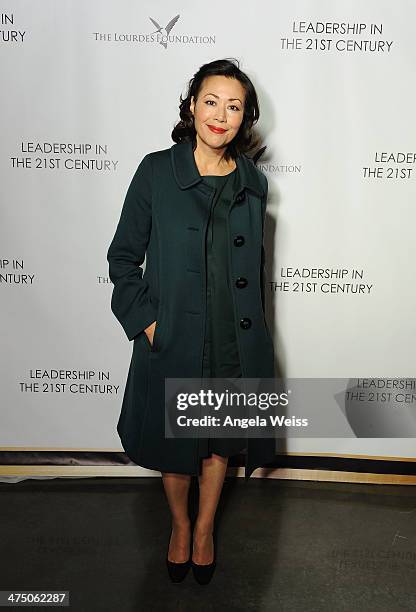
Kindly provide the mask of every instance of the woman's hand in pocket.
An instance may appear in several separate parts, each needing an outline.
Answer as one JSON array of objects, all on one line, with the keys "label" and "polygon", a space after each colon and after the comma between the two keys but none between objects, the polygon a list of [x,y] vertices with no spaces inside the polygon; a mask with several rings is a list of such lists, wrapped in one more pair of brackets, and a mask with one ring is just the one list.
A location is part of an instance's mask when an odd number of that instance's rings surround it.
[{"label": "woman's hand in pocket", "polygon": [[151,346],[153,346],[153,340],[156,327],[157,323],[157,321],[154,321],[153,323],[146,328],[144,330],[145,333]]}]

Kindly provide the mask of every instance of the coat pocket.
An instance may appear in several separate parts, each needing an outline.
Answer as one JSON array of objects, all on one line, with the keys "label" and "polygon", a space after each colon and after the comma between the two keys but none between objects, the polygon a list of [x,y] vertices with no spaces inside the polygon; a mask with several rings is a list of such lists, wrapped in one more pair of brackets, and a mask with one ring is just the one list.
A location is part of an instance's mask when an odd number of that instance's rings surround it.
[{"label": "coat pocket", "polygon": [[144,336],[144,341],[148,351],[152,353],[157,352],[159,352],[160,348],[159,337],[160,339],[160,320],[156,320],[156,325],[153,337],[153,343],[150,343],[150,341],[145,331],[142,332]]}]

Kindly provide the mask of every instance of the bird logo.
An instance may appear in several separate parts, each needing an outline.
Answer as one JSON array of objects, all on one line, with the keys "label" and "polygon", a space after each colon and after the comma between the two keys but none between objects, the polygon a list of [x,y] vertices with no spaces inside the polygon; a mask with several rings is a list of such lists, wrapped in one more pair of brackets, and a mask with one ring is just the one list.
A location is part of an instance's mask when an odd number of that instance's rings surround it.
[{"label": "bird logo", "polygon": [[[163,29],[165,30],[167,37],[181,15],[178,14],[170,20],[168,24],[163,28],[157,21],[150,17],[149,18],[154,25],[154,26],[158,29],[150,34],[157,33],[161,34]],[[166,50],[167,46],[167,42],[160,40],[159,42]]]},{"label": "bird logo", "polygon": [[256,166],[258,161],[263,154],[267,148],[267,146],[264,146],[257,150],[257,151],[252,157],[253,162]]}]

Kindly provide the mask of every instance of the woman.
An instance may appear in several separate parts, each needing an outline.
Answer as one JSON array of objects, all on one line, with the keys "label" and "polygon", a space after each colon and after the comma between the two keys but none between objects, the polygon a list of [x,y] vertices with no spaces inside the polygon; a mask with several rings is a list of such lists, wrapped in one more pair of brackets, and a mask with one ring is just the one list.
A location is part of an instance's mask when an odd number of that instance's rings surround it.
[{"label": "woman", "polygon": [[[181,581],[191,565],[197,582],[208,583],[216,566],[213,538],[214,519],[226,471],[229,456],[246,450],[245,480],[256,469],[275,458],[275,444],[273,439],[253,439],[239,440],[167,438],[165,432],[164,378],[237,377],[274,377],[273,343],[264,318],[263,267],[264,262],[263,231],[268,187],[267,180],[245,153],[254,146],[252,128],[259,116],[256,92],[249,78],[239,68],[236,61],[218,60],[202,66],[190,81],[185,99],[180,98],[180,120],[171,133],[175,144],[170,148],[149,153],[140,162],[127,192],[117,229],[107,254],[110,278],[114,285],[111,307],[129,339],[135,341],[117,430],[126,453],[137,465],[160,471],[172,516],[172,525],[166,561],[172,581]],[[199,483],[199,509],[192,535],[188,509],[188,493],[192,475],[197,475]],[[146,255],[145,272],[141,269]]]}]

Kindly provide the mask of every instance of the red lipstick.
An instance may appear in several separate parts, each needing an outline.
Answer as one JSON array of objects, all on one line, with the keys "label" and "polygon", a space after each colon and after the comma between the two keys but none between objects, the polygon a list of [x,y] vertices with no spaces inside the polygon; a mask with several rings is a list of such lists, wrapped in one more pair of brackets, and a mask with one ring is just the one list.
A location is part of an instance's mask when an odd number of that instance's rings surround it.
[{"label": "red lipstick", "polygon": [[221,134],[227,131],[227,130],[220,128],[212,126],[208,124],[207,124],[210,130],[214,132],[215,133]]}]

